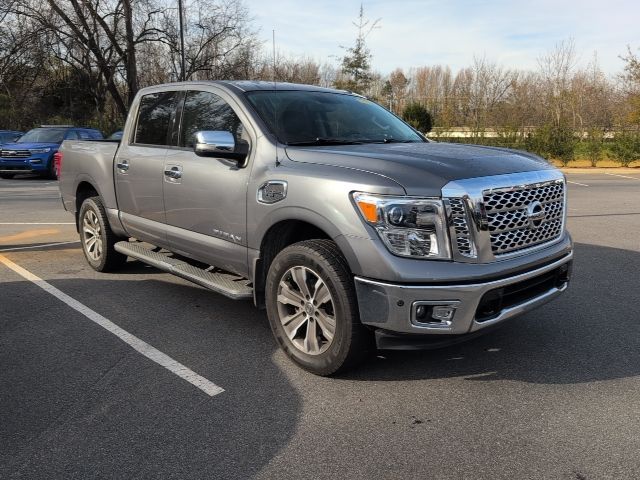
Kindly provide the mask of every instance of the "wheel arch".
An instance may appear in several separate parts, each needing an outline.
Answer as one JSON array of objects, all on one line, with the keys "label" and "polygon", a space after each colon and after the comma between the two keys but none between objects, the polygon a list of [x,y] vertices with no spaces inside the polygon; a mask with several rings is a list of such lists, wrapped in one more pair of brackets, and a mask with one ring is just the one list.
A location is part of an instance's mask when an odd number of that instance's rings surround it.
[{"label": "wheel arch", "polygon": [[97,188],[93,184],[93,183],[85,179],[80,181],[76,187],[75,192],[75,216],[76,228],[79,232],[79,213],[83,202],[88,198],[95,196],[101,196]]},{"label": "wheel arch", "polygon": [[279,252],[291,245],[305,240],[318,239],[325,239],[334,241],[346,259],[352,272],[359,270],[355,254],[343,236],[333,231],[334,229],[321,222],[294,217],[292,218],[282,219],[272,224],[265,232],[261,239],[259,249],[259,256],[254,260],[253,268],[254,302],[258,308],[264,308],[264,290],[267,273],[272,262]]}]

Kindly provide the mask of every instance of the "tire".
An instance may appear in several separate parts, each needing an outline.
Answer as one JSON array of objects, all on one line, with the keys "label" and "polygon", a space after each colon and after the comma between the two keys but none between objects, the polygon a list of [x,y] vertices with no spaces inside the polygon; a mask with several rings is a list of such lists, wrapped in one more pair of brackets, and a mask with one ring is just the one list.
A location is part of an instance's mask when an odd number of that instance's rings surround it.
[{"label": "tire", "polygon": [[317,375],[326,376],[347,370],[365,358],[374,349],[373,333],[360,323],[353,278],[347,263],[336,244],[328,240],[308,240],[291,245],[282,250],[271,263],[266,279],[265,292],[268,317],[273,334],[286,355],[304,369]]},{"label": "tire", "polygon": [[107,219],[104,207],[100,198],[95,196],[84,200],[80,208],[79,215],[79,234],[83,252],[87,261],[94,270],[101,272],[107,272],[114,271],[123,266],[127,260],[127,256],[115,251],[114,244],[122,239],[118,237],[112,232]]},{"label": "tire", "polygon": [[14,178],[15,174],[11,173],[0,173],[0,178],[5,179],[10,179]]}]

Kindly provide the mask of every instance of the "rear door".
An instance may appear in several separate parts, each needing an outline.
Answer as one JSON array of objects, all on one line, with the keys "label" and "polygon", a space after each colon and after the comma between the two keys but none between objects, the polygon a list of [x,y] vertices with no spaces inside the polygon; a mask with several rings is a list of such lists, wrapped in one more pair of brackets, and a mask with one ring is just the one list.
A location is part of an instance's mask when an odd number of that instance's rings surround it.
[{"label": "rear door", "polygon": [[[178,147],[169,150],[165,159],[164,193],[168,239],[172,250],[242,275],[247,275],[246,220],[246,194],[250,168],[239,168],[233,160],[199,156],[194,153],[194,136],[197,131],[228,131],[233,134],[237,145],[241,143],[250,148],[253,135],[247,128],[249,123],[230,98],[225,98],[223,92],[189,90],[186,94],[181,113],[181,122],[178,131]],[[167,172],[179,172],[177,177]]]},{"label": "rear door", "polygon": [[123,138],[118,151],[114,168],[118,203],[123,225],[132,236],[162,246],[166,246],[165,220],[163,193],[163,168],[175,115],[180,93],[175,91],[163,91],[142,96],[138,105],[136,123],[128,133],[129,138]]}]

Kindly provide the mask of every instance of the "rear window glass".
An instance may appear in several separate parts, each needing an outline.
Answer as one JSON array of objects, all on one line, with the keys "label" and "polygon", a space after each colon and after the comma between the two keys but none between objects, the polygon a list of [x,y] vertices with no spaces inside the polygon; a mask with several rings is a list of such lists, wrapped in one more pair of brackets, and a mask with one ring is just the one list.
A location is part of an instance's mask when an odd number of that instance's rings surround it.
[{"label": "rear window glass", "polygon": [[171,119],[176,107],[177,92],[162,92],[145,95],[141,98],[135,135],[135,143],[153,145],[168,145],[167,138]]}]

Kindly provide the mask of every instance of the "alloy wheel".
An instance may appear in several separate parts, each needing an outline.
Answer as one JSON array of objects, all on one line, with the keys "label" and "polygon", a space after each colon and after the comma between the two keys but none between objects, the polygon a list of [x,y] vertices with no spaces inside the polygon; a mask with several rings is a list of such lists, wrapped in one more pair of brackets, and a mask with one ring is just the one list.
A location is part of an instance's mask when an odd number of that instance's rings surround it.
[{"label": "alloy wheel", "polygon": [[82,228],[84,248],[91,260],[95,261],[99,261],[103,252],[103,245],[101,233],[101,227],[96,213],[89,208],[84,215]]},{"label": "alloy wheel", "polygon": [[330,346],[335,336],[336,324],[334,302],[331,294],[326,284],[316,272],[304,266],[294,266],[285,272],[278,285],[277,304],[279,318],[285,333],[294,346],[299,350],[308,355],[318,355],[326,351]]}]

